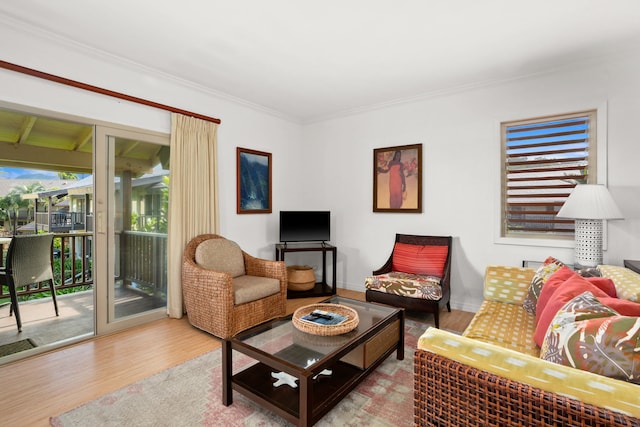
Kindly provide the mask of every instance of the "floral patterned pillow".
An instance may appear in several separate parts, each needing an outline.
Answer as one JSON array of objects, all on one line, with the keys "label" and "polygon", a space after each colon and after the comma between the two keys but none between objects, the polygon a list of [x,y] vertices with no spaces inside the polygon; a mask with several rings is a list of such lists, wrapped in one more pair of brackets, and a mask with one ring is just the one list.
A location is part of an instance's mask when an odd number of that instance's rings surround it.
[{"label": "floral patterned pillow", "polygon": [[609,377],[640,384],[640,354],[637,350],[640,345],[640,317],[620,316],[613,310],[603,305],[590,292],[585,292],[568,302],[558,313],[550,325],[542,346],[540,355],[542,359]]},{"label": "floral patterned pillow", "polygon": [[370,276],[365,279],[365,283],[366,289],[389,293],[407,297],[420,298],[430,300],[438,300],[442,298],[442,289],[440,283],[441,279],[433,276],[425,276],[399,272],[391,272],[374,276]]},{"label": "floral patterned pillow", "polygon": [[[607,317],[619,315],[619,313],[604,304],[590,291],[585,291],[571,299],[559,309],[550,323],[549,328],[558,328],[570,323],[596,318]],[[546,335],[548,336],[551,331],[549,329]]]},{"label": "floral patterned pillow", "polygon": [[536,309],[537,303],[542,287],[551,275],[565,265],[561,262],[553,257],[548,257],[537,270],[533,278],[526,297],[523,303],[523,308],[532,315],[536,315]]}]

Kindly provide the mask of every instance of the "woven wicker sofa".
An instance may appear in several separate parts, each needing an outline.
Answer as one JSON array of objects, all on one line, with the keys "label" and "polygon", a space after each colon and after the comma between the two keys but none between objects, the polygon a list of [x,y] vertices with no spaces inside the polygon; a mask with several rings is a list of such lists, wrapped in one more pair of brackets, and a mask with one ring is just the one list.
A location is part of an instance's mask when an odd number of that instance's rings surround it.
[{"label": "woven wicker sofa", "polygon": [[[486,271],[484,285],[485,301],[462,336],[430,327],[421,337],[414,357],[415,371],[414,393],[415,425],[436,426],[640,426],[640,385],[549,362],[539,357],[540,350],[533,340],[536,318],[523,309],[523,303],[535,271],[527,268],[489,266]],[[600,266],[602,275],[612,279],[617,289],[640,289],[640,275],[621,267]]]}]

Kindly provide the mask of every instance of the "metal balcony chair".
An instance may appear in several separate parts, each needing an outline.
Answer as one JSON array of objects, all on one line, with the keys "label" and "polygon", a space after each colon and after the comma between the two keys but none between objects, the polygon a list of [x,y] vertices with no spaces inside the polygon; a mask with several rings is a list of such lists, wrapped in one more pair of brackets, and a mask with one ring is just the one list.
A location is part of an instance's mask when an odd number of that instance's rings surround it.
[{"label": "metal balcony chair", "polygon": [[0,269],[0,285],[6,285],[9,289],[11,301],[10,315],[14,312],[18,331],[22,332],[22,325],[17,298],[17,289],[37,283],[48,281],[55,310],[56,316],[59,316],[51,263],[53,234],[38,234],[13,237],[9,246],[6,259],[6,267]]}]

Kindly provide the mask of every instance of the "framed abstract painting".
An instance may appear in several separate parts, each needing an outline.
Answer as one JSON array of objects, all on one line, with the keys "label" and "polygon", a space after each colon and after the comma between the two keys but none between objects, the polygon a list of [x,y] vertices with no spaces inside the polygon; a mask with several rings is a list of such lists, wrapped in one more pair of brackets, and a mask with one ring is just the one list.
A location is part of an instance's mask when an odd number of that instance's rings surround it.
[{"label": "framed abstract painting", "polygon": [[373,164],[373,212],[382,212],[422,213],[422,144],[399,146],[374,149]]},{"label": "framed abstract painting", "polygon": [[237,214],[260,213],[272,213],[272,155],[269,153],[237,147]]}]

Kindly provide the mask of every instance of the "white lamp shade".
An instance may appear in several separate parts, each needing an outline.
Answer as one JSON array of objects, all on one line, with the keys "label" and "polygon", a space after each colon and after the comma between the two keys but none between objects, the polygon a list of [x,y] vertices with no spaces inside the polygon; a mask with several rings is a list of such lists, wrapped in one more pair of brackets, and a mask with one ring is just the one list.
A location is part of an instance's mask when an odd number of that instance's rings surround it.
[{"label": "white lamp shade", "polygon": [[556,216],[562,218],[585,219],[622,219],[623,216],[610,194],[608,190],[604,185],[594,184],[581,184],[576,186]]}]

